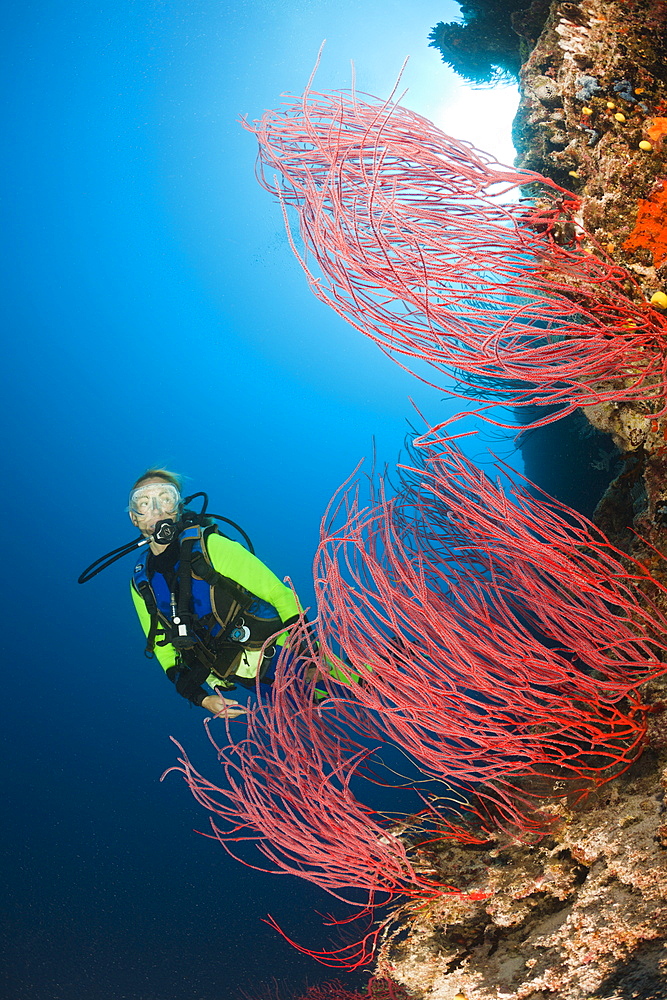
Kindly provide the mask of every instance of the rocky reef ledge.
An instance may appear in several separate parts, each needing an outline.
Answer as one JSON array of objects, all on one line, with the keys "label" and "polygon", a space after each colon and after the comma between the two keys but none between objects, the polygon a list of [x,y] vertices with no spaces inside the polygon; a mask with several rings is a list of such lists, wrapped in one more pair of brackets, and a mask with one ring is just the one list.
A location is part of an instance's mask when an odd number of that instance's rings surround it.
[{"label": "rocky reef ledge", "polygon": [[645,693],[657,709],[650,717],[648,745],[639,761],[625,775],[603,786],[583,804],[550,806],[554,814],[553,834],[532,845],[501,835],[491,848],[432,846],[427,860],[442,878],[473,893],[489,894],[487,899],[478,903],[443,897],[414,912],[406,907],[388,931],[379,954],[379,970],[408,988],[413,996],[437,1000],[589,1000],[663,1000],[667,995],[667,722],[662,698],[667,696],[667,684],[661,682]]}]

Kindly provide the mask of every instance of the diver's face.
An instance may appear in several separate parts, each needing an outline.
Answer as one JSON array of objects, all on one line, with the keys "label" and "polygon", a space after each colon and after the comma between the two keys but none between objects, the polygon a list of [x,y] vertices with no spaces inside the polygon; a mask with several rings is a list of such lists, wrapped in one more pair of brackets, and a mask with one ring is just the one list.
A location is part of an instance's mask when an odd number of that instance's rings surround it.
[{"label": "diver's face", "polygon": [[160,479],[151,479],[144,482],[131,493],[129,515],[132,522],[139,530],[144,537],[151,538],[157,523],[164,520],[177,521],[181,494],[172,484]]}]

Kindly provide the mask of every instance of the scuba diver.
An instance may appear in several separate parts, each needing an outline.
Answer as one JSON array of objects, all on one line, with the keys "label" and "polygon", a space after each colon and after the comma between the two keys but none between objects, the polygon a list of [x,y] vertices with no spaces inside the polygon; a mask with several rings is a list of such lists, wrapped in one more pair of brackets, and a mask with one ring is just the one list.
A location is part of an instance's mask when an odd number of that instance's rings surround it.
[{"label": "scuba diver", "polygon": [[[224,696],[238,685],[253,690],[258,680],[269,683],[271,661],[287,638],[287,629],[299,619],[301,612],[295,593],[255,556],[249,539],[238,525],[219,515],[206,516],[207,495],[197,494],[182,500],[180,477],[166,469],[151,468],[138,478],[130,492],[128,514],[143,537],[97,560],[78,579],[83,583],[129,550],[142,547],[131,578],[132,599],[146,638],[145,656],[157,659],[180,696],[212,713],[234,718],[247,711],[239,702]],[[211,517],[231,523],[246,539],[249,549],[221,534]],[[194,513],[185,506],[197,496],[205,497],[201,513]]]}]

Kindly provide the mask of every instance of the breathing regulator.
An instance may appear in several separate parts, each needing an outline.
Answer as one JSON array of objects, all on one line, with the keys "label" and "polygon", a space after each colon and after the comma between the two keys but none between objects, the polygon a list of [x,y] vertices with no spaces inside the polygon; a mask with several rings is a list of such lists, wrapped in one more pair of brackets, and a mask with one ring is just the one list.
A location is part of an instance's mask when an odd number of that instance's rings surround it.
[{"label": "breathing regulator", "polygon": [[[168,545],[178,537],[185,528],[193,525],[210,526],[215,519],[231,526],[240,534],[250,552],[254,554],[255,550],[249,536],[236,522],[222,515],[207,512],[208,496],[205,492],[198,492],[185,498],[179,508],[178,520],[167,518],[158,520],[154,526],[152,536],[148,538],[141,536],[113,550],[98,558],[85,569],[78,578],[78,583],[83,584],[124,556],[151,542],[161,545]],[[188,510],[188,504],[201,496],[203,505],[199,512]]]}]

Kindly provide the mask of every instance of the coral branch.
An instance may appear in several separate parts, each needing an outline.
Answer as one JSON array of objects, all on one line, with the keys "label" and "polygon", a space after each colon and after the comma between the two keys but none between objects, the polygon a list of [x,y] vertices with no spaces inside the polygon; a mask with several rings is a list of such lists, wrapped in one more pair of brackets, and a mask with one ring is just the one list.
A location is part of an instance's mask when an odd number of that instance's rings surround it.
[{"label": "coral branch", "polygon": [[[280,198],[289,232],[288,213],[295,209],[306,254],[300,260],[314,293],[393,358],[426,360],[437,378],[462,373],[463,394],[475,398],[480,382],[493,397],[519,405],[560,405],[562,410],[543,419],[552,420],[580,405],[635,399],[655,401],[653,409],[661,413],[665,391],[665,318],[648,306],[635,279],[613,261],[577,223],[575,197],[538,173],[505,167],[469,144],[448,137],[427,120],[395,103],[344,93],[322,95],[308,89],[301,98],[290,98],[280,112],[268,112],[249,128],[259,139],[259,181]],[[532,201],[514,201],[519,187],[529,187]],[[308,263],[311,255],[321,275]]]},{"label": "coral branch", "polygon": [[[339,721],[358,732],[379,732],[408,752],[424,772],[474,792],[501,819],[525,830],[540,828],[543,818],[531,816],[530,801],[534,795],[556,796],[555,781],[568,794],[582,794],[626,769],[639,755],[645,730],[645,712],[638,690],[641,683],[666,671],[665,619],[654,597],[663,591],[639,562],[626,559],[586,518],[508,479],[507,491],[478,471],[450,441],[425,445],[421,466],[402,466],[402,489],[390,500],[381,491],[377,502],[363,508],[353,486],[333,504],[315,563],[322,667],[341,650],[347,660],[352,700],[331,689]],[[353,674],[365,676],[365,682],[353,685]]]},{"label": "coral branch", "polygon": [[[360,763],[371,751],[353,745],[344,738],[323,737],[321,720],[313,702],[312,682],[304,677],[312,658],[298,665],[292,652],[283,654],[270,703],[260,702],[248,711],[246,737],[234,740],[227,725],[228,745],[218,747],[208,726],[209,735],[223,764],[225,780],[219,788],[199,774],[180,745],[179,770],[198,802],[217,818],[211,821],[214,836],[232,853],[231,845],[251,840],[278,873],[297,875],[318,885],[337,898],[364,909],[385,904],[399,894],[423,896],[451,888],[422,878],[415,870],[400,839],[387,834],[381,818],[359,803],[349,788]],[[303,643],[308,642],[306,629],[295,633]]]},{"label": "coral branch", "polygon": [[[521,834],[545,833],[554,819],[547,807],[560,797],[578,798],[628,768],[642,749],[646,711],[639,694],[640,684],[667,671],[667,619],[659,606],[667,592],[638,561],[625,557],[584,517],[512,480],[501,465],[505,488],[476,469],[451,441],[424,438],[401,469],[400,490],[389,499],[382,481],[366,507],[361,505],[359,481],[348,483],[333,501],[326,517],[316,563],[317,637],[305,619],[295,625],[280,658],[270,701],[261,700],[248,712],[246,736],[234,739],[226,722],[227,745],[219,746],[208,729],[225,773],[219,788],[196,771],[183,751],[178,768],[198,801],[213,814],[212,834],[232,854],[244,840],[254,842],[275,871],[307,878],[372,921],[362,939],[337,950],[316,952],[297,946],[326,965],[356,967],[367,961],[383,925],[373,921],[376,911],[404,895],[418,903],[446,894],[471,902],[486,894],[446,884],[420,860],[420,849],[435,839],[480,845],[499,825]],[[358,801],[350,786],[376,746],[385,742],[397,744],[425,775],[440,782],[420,815],[407,821],[412,838]]]}]

